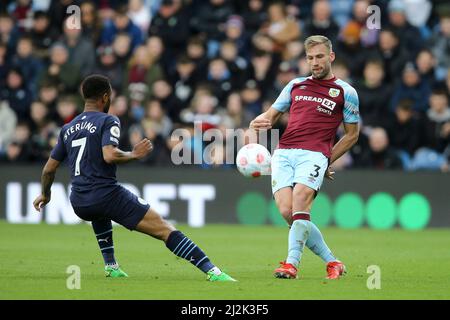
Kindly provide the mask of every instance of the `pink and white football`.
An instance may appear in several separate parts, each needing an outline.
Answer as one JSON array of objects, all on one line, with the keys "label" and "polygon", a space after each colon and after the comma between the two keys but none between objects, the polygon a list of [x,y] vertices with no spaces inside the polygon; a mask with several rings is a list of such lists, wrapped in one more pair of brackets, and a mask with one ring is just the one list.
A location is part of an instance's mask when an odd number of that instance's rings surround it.
[{"label": "pink and white football", "polygon": [[271,175],[271,155],[267,148],[262,145],[256,143],[252,143],[244,146],[239,150],[236,159],[236,165],[240,173],[246,177],[258,177],[262,175]]}]

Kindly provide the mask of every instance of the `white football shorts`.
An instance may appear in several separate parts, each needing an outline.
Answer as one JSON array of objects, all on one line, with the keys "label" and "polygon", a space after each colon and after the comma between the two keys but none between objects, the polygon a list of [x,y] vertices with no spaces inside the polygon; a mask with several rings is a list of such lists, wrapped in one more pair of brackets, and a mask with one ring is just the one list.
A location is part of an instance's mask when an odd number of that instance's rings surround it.
[{"label": "white football shorts", "polygon": [[272,179],[272,190],[273,194],[282,188],[287,187],[292,187],[297,183],[305,185],[317,191],[319,190],[323,182],[324,176],[328,166],[328,158],[320,152],[311,151],[302,149],[276,149],[273,154],[271,163]]}]

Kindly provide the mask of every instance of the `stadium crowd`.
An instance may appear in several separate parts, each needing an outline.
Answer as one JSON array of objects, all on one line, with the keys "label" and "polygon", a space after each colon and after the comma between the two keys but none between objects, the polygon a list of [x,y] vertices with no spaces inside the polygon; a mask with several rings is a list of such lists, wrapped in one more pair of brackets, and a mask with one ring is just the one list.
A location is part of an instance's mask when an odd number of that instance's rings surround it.
[{"label": "stadium crowd", "polygon": [[[121,148],[128,149],[145,135],[154,142],[155,151],[142,163],[148,165],[171,165],[170,154],[176,143],[169,138],[175,128],[186,128],[192,131],[194,121],[202,121],[202,131],[211,128],[227,129],[248,127],[250,120],[270,106],[285,85],[295,77],[309,75],[302,40],[313,34],[325,35],[332,40],[337,58],[333,66],[335,75],[353,85],[359,94],[362,123],[360,138],[356,146],[336,163],[336,168],[361,168],[419,170],[423,169],[448,171],[450,156],[450,7],[449,1],[412,0],[286,0],[281,2],[257,0],[110,0],[85,1],[67,0],[18,0],[0,2],[0,162],[41,162],[47,159],[62,125],[69,122],[83,110],[78,88],[81,81],[88,74],[99,73],[110,77],[114,93],[110,112],[118,116],[122,125]],[[370,28],[366,21],[372,14],[366,10],[372,4],[381,9],[381,28]],[[228,152],[224,145],[215,143],[212,161],[219,166]],[[81,14],[80,26],[66,10],[71,5],[79,6]],[[206,146],[201,141],[183,141],[197,153]],[[287,123],[287,115],[281,119],[278,128],[282,131]]]}]

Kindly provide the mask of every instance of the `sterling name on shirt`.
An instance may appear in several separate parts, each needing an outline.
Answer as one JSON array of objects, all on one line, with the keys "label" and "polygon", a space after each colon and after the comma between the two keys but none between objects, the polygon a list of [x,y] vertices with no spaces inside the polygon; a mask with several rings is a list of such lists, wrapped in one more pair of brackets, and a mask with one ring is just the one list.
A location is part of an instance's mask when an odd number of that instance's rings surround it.
[{"label": "sterling name on shirt", "polygon": [[76,132],[81,130],[85,130],[92,134],[96,132],[97,127],[92,124],[94,123],[90,122],[83,122],[73,125],[66,130],[64,134],[64,140],[67,140],[68,137]]}]

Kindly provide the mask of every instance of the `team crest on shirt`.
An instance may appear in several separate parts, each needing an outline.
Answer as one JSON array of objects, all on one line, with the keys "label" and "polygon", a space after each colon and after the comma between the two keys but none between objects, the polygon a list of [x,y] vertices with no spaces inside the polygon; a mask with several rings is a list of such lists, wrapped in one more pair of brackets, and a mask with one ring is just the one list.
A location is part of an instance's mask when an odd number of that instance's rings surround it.
[{"label": "team crest on shirt", "polygon": [[337,97],[340,93],[340,90],[335,88],[330,88],[329,91],[329,96],[333,97]]}]

